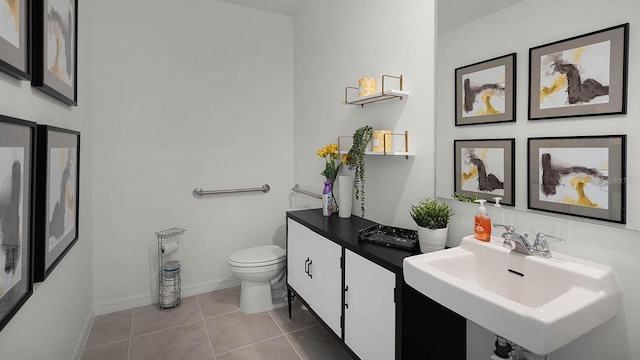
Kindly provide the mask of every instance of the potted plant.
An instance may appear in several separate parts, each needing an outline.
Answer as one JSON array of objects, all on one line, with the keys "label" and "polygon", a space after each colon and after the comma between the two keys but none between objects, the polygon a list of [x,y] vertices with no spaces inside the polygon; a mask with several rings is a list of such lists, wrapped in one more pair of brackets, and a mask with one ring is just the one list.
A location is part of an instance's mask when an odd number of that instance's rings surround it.
[{"label": "potted plant", "polygon": [[369,125],[358,128],[353,135],[353,144],[347,155],[346,163],[349,170],[354,170],[354,179],[353,183],[356,200],[360,200],[361,206],[361,216],[364,217],[365,209],[365,193],[364,189],[365,181],[365,152],[367,145],[371,140],[373,135],[373,128]]},{"label": "potted plant", "polygon": [[410,215],[418,226],[418,236],[420,248],[422,253],[444,249],[448,232],[448,225],[453,213],[447,203],[439,201],[435,199],[428,198],[420,200],[417,204],[412,204],[410,210]]}]

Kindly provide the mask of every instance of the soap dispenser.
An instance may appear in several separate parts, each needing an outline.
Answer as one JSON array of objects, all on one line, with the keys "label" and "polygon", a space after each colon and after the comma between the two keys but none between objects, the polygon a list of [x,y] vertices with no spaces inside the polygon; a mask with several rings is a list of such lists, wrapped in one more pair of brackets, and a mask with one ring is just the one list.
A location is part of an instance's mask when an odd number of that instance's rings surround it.
[{"label": "soap dispenser", "polygon": [[480,203],[478,211],[474,218],[474,231],[476,239],[481,240],[479,241],[489,242],[491,238],[491,221],[488,215],[484,203],[487,201],[483,199],[476,200],[474,201]]}]

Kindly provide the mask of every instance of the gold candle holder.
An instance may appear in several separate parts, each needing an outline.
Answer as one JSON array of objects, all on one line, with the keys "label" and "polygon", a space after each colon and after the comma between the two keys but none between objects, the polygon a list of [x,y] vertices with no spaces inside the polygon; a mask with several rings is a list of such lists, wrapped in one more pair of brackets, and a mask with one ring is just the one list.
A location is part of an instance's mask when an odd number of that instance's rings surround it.
[{"label": "gold candle holder", "polygon": [[360,78],[359,81],[359,87],[360,91],[358,95],[360,97],[375,94],[377,89],[376,80],[375,78]]}]

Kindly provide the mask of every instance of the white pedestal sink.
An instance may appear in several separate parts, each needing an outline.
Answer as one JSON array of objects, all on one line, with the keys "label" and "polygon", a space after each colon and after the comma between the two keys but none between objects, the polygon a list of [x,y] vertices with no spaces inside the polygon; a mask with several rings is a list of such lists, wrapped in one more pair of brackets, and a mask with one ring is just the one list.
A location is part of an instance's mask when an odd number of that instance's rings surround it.
[{"label": "white pedestal sink", "polygon": [[619,311],[621,300],[618,286],[611,267],[555,253],[550,259],[520,254],[502,247],[503,238],[493,237],[491,242],[487,243],[476,240],[473,235],[462,239],[460,247],[404,258],[403,271],[406,283],[430,298],[473,322],[538,354],[547,354],[556,350],[615,316]]}]

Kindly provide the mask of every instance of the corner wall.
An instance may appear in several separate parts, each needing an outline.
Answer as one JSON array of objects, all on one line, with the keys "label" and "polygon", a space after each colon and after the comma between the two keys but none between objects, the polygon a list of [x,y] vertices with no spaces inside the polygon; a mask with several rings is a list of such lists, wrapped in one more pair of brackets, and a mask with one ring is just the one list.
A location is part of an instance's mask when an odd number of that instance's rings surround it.
[{"label": "corner wall", "polygon": [[[514,225],[519,232],[530,233],[542,231],[565,238],[567,242],[561,245],[551,244],[552,250],[612,266],[615,270],[622,295],[622,310],[618,316],[550,355],[553,360],[588,359],[640,359],[640,290],[637,285],[640,264],[637,260],[640,249],[640,206],[640,169],[632,156],[640,151],[638,118],[639,113],[634,101],[639,91],[640,74],[634,65],[640,53],[636,40],[639,36],[640,3],[633,0],[614,0],[606,2],[569,0],[560,2],[549,0],[527,0],[438,36],[437,75],[438,102],[437,115],[437,196],[450,199],[453,192],[453,139],[516,138],[516,208],[504,207],[504,214],[488,206],[489,212],[495,222],[501,221]],[[529,48],[621,24],[630,22],[628,115],[620,115],[528,121],[528,88]],[[527,137],[597,135],[603,134],[627,134],[627,214],[628,224],[624,226],[537,211],[527,210]],[[517,123],[510,123],[454,127],[454,72],[456,68],[507,54],[517,51]],[[468,329],[468,359],[484,359],[491,350],[495,339],[490,332],[469,322]],[[478,206],[449,201],[456,212],[450,236],[450,245],[455,245],[462,236],[472,233],[472,220]]]},{"label": "corner wall", "polygon": [[[320,174],[324,167],[324,160],[316,156],[316,150],[330,143],[336,143],[340,135],[350,137],[357,128],[368,124],[377,129],[389,129],[396,133],[409,132],[409,148],[418,155],[407,160],[402,157],[367,156],[366,161],[366,208],[365,217],[383,224],[412,228],[416,227],[409,215],[409,205],[422,197],[434,195],[434,165],[435,161],[433,140],[434,89],[435,7],[433,1],[408,0],[398,2],[381,0],[355,1],[323,0],[308,3],[295,17],[295,68],[294,180],[304,189],[318,193],[322,192],[324,179]],[[360,107],[344,104],[345,86],[357,86],[360,77],[375,77],[381,90],[380,77],[384,74],[404,76],[404,88],[411,95],[403,100],[389,100]],[[294,207],[320,207],[322,202],[297,193],[291,201]],[[352,212],[360,216],[360,203],[354,199]],[[353,175],[344,167],[340,173]]]},{"label": "corner wall", "polygon": [[0,359],[64,359],[79,358],[84,344],[82,334],[87,335],[93,319],[93,277],[92,255],[93,243],[92,162],[91,77],[90,73],[91,61],[90,45],[91,33],[91,2],[80,1],[78,20],[78,107],[70,107],[31,87],[29,81],[18,81],[0,72],[0,114],[49,125],[81,131],[80,176],[79,239],[44,282],[35,284],[33,294],[0,333]]}]

